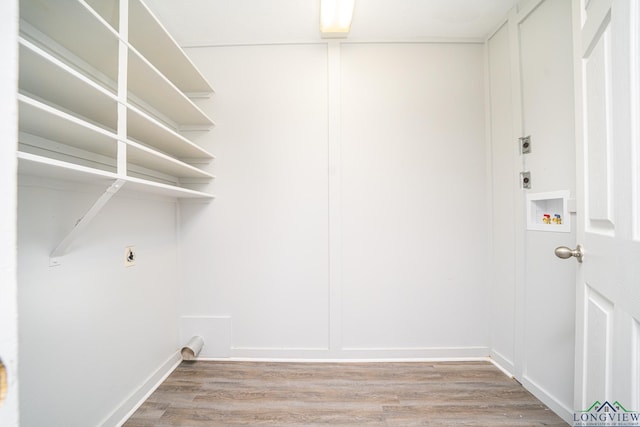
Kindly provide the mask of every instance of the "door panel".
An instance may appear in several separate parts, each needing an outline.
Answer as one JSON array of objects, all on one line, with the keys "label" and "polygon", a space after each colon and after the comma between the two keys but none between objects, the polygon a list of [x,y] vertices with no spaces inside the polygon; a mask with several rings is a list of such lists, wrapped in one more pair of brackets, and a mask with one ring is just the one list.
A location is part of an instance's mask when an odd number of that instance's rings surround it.
[{"label": "door panel", "polygon": [[576,79],[578,178],[578,241],[584,248],[584,260],[578,269],[577,286],[575,407],[579,412],[589,408],[596,402],[619,402],[627,411],[640,412],[640,284],[639,199],[638,166],[640,162],[638,132],[638,62],[640,57],[638,35],[639,10],[638,0],[574,0],[574,21],[582,24],[574,27],[576,59],[575,63]]},{"label": "door panel", "polygon": [[587,213],[590,231],[610,234],[613,230],[613,193],[612,182],[610,122],[611,116],[610,108],[611,84],[610,33],[607,22],[604,30],[600,33],[594,48],[584,57],[585,71],[585,109],[586,117],[585,142],[588,163],[586,181]]},{"label": "door panel", "polygon": [[636,319],[634,319],[632,325],[632,343],[631,374],[631,390],[633,402],[635,408],[640,408],[640,322]]},{"label": "door panel", "polygon": [[631,3],[630,15],[631,19],[630,39],[631,43],[630,50],[636,53],[630,56],[631,98],[631,130],[632,134],[631,141],[632,145],[633,161],[632,179],[633,185],[632,199],[633,219],[633,231],[635,240],[640,242],[640,2],[636,1]]},{"label": "door panel", "polygon": [[583,402],[594,402],[603,398],[602,390],[610,390],[610,361],[611,357],[609,351],[610,347],[613,312],[613,304],[591,288],[586,283],[587,293],[585,322],[587,334],[585,338],[585,348],[584,369],[585,382]]}]

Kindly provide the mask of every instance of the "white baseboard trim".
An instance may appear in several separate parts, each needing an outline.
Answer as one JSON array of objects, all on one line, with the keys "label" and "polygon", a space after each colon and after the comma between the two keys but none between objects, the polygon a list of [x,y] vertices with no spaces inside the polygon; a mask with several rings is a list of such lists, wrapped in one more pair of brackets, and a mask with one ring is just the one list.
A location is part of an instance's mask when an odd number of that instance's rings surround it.
[{"label": "white baseboard trim", "polygon": [[145,401],[179,365],[182,361],[181,353],[177,351],[143,382],[143,384],[136,390],[117,408],[104,420],[101,426],[106,427],[114,426],[119,427],[123,425],[129,418]]},{"label": "white baseboard trim", "polygon": [[440,358],[370,358],[360,359],[350,358],[348,359],[340,358],[261,358],[235,357],[229,358],[203,358],[197,357],[195,361],[218,362],[254,362],[277,363],[397,363],[412,363],[419,362],[423,363],[452,362],[485,362],[492,363],[493,361],[487,357],[462,357]]},{"label": "white baseboard trim", "polygon": [[[326,360],[341,361],[358,360],[362,361],[373,360],[412,360],[449,361],[453,359],[459,360],[473,358],[488,358],[490,354],[489,347],[478,346],[476,347],[443,347],[389,348],[356,348],[350,347],[334,350],[322,348],[232,348],[230,358],[225,360],[255,359],[274,360],[317,360],[321,361]],[[223,358],[212,358],[218,360]],[[207,360],[203,358],[198,360]]]},{"label": "white baseboard trim", "polygon": [[511,377],[515,377],[514,373],[515,371],[515,367],[513,362],[498,352],[492,349],[490,353],[490,357],[495,366],[502,370],[505,374]]},{"label": "white baseboard trim", "polygon": [[574,414],[573,410],[567,407],[554,396],[525,375],[522,380],[523,387],[533,394],[533,395],[547,406],[565,421],[572,426],[574,422],[573,418]]}]

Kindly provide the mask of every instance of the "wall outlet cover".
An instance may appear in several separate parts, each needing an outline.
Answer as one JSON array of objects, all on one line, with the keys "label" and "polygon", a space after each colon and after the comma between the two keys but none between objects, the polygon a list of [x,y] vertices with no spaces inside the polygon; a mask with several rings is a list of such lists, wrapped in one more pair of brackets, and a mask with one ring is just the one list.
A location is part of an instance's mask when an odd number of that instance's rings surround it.
[{"label": "wall outlet cover", "polygon": [[525,171],[520,173],[521,179],[521,185],[523,189],[530,189],[532,188],[531,183],[531,172],[527,171]]},{"label": "wall outlet cover", "polygon": [[519,138],[521,151],[521,154],[527,154],[531,153],[531,138],[530,136],[527,136]]},{"label": "wall outlet cover", "polygon": [[126,267],[130,267],[135,265],[136,264],[137,254],[135,248],[135,246],[127,246],[125,249],[125,258],[124,262]]}]

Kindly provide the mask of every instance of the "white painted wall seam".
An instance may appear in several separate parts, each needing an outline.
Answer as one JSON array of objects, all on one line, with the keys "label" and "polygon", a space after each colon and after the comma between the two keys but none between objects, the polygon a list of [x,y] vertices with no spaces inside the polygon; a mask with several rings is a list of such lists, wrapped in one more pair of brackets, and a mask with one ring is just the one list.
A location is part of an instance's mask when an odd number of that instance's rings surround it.
[{"label": "white painted wall seam", "polygon": [[341,43],[337,41],[328,41],[327,46],[328,128],[328,157],[329,161],[328,196],[328,210],[329,232],[328,238],[329,262],[329,306],[328,345],[330,353],[337,354],[342,348],[342,301],[341,297],[342,275],[342,226],[341,217],[342,207],[341,138],[340,111],[341,101]]}]

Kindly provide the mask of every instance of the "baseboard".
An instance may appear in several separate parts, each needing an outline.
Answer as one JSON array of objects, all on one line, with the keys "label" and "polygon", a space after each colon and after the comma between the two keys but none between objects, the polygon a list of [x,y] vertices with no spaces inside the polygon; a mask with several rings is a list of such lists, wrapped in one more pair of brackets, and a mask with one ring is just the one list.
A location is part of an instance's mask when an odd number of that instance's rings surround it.
[{"label": "baseboard", "polygon": [[547,406],[560,417],[569,424],[573,425],[574,420],[573,419],[574,414],[573,410],[567,407],[559,401],[556,397],[549,393],[542,387],[530,379],[525,376],[522,380],[522,385],[538,399]]},{"label": "baseboard", "polygon": [[136,390],[117,408],[105,419],[101,426],[106,427],[114,426],[121,427],[128,419],[161,384],[178,366],[182,360],[180,352],[178,350],[154,372],[148,377],[140,387]]},{"label": "baseboard", "polygon": [[[573,411],[564,405],[554,396],[534,381],[533,381],[525,375],[522,379],[521,383],[525,389],[535,396],[539,400],[551,409],[555,413],[565,421],[571,425],[573,422]],[[494,350],[491,351],[490,359],[493,364],[500,369],[507,375],[516,379],[514,363]]]},{"label": "baseboard", "polygon": [[444,360],[478,358],[485,358],[489,356],[489,348],[479,346],[477,347],[437,347],[415,348],[343,348],[342,353],[344,358],[375,359],[387,359],[400,358],[409,359],[413,358],[422,359],[427,359],[435,361],[440,360]]},{"label": "baseboard", "polygon": [[247,360],[282,361],[313,361],[318,362],[327,361],[338,362],[361,361],[434,361],[471,360],[489,360],[490,353],[488,347],[437,347],[415,348],[345,348],[338,350],[331,350],[323,348],[232,348],[230,357],[212,357],[200,356],[196,360],[232,360],[236,361]]},{"label": "baseboard", "polygon": [[507,375],[511,377],[515,377],[514,373],[515,371],[515,367],[513,362],[498,352],[492,349],[490,353],[490,357],[493,364],[501,370]]}]

